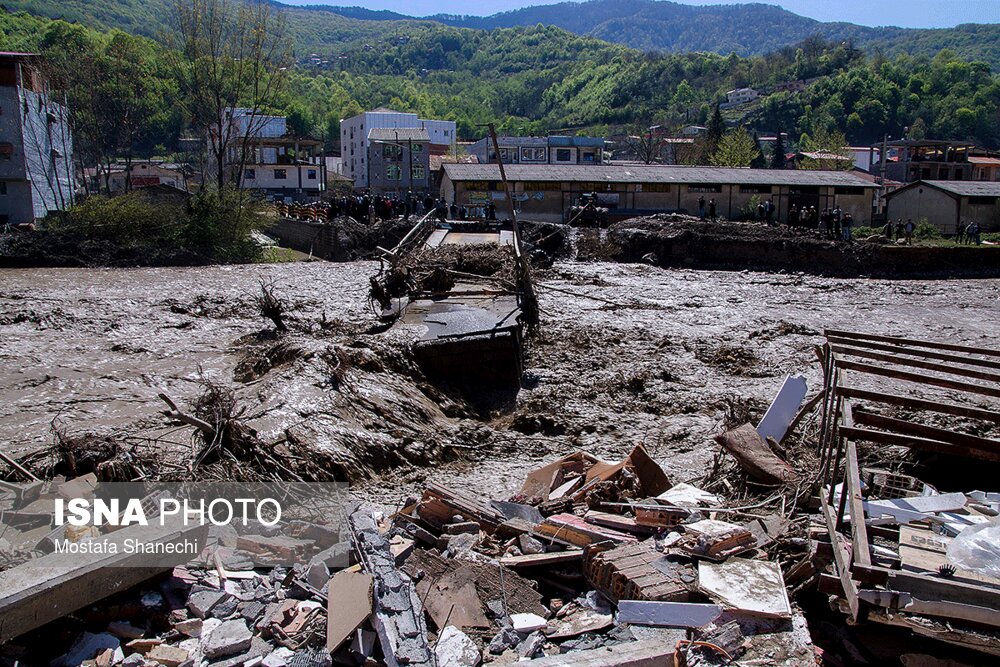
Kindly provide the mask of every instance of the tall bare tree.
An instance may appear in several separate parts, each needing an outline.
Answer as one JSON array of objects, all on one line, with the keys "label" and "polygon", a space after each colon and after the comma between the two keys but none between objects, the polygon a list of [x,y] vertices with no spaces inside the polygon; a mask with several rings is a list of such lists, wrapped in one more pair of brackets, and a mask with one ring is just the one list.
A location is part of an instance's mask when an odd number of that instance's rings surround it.
[{"label": "tall bare tree", "polygon": [[666,144],[665,139],[662,133],[649,129],[640,129],[625,137],[625,143],[630,153],[634,154],[639,160],[646,164],[661,163],[663,150]]},{"label": "tall bare tree", "polygon": [[248,139],[260,130],[263,115],[274,106],[285,86],[287,69],[291,63],[291,46],[283,14],[266,0],[175,0],[175,16],[181,41],[177,66],[179,77],[183,83],[188,113],[193,127],[203,134],[215,183],[221,190],[229,183],[240,183],[251,149]]}]

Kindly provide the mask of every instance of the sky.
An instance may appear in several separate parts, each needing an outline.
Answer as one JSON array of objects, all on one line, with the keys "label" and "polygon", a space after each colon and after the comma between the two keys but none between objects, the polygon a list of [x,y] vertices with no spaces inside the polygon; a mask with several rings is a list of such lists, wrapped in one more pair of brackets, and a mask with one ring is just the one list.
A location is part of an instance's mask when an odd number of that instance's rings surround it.
[{"label": "sky", "polygon": [[[919,28],[952,27],[962,23],[1000,23],[1000,0],[762,0],[770,4],[776,4],[801,15],[823,21],[843,21],[871,26],[888,25]],[[387,9],[411,16],[423,16],[440,13],[486,15],[533,5],[554,4],[555,0],[478,0],[474,3],[467,0],[282,0],[288,4],[321,4],[365,7],[371,9]],[[751,0],[678,0],[684,4],[701,5],[747,2]]]}]

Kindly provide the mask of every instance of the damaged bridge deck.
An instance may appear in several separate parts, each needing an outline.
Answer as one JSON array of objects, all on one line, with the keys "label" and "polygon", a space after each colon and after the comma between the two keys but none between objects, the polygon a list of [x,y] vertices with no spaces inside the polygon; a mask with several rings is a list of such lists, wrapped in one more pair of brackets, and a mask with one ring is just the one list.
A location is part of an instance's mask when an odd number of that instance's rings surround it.
[{"label": "damaged bridge deck", "polygon": [[[443,269],[453,279],[448,289],[415,287],[391,309],[390,315],[396,317],[395,327],[411,329],[415,334],[414,353],[422,369],[431,379],[450,383],[510,387],[519,386],[523,365],[523,331],[522,290],[500,279],[452,269]],[[473,251],[473,247],[511,248],[503,257],[512,267],[518,262],[515,233],[501,223],[432,220],[428,216],[421,220],[396,248],[383,254],[391,266],[397,266],[404,257],[425,253],[431,259],[438,251],[456,247]],[[418,270],[423,262],[415,261]]]}]

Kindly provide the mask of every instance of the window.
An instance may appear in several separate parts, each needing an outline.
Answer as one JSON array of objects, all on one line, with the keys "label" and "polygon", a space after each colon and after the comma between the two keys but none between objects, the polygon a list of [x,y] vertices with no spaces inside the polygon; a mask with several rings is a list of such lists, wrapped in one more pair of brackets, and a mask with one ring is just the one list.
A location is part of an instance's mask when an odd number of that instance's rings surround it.
[{"label": "window", "polygon": [[561,186],[559,182],[525,182],[523,185],[523,191],[557,191],[561,189]]},{"label": "window", "polygon": [[391,164],[386,167],[386,180],[396,181],[400,180],[401,176],[401,168],[397,165]]},{"label": "window", "polygon": [[983,196],[979,196],[975,197],[969,197],[968,201],[970,206],[992,206],[996,205],[997,197]]},{"label": "window", "polygon": [[528,162],[544,162],[546,158],[546,148],[533,148],[529,147],[521,149],[521,160]]},{"label": "window", "polygon": [[834,190],[834,195],[864,195],[864,187],[848,186],[836,186]]},{"label": "window", "polygon": [[666,193],[671,191],[671,187],[669,183],[646,183],[637,185],[637,191],[641,192],[662,193]]},{"label": "window", "polygon": [[3,181],[0,181],[0,196],[2,196],[7,195],[8,191],[7,190],[7,183]]},{"label": "window", "polygon": [[274,169],[274,180],[285,180],[287,177],[287,169]]},{"label": "window", "polygon": [[256,170],[251,168],[247,168],[244,173],[244,180],[255,180],[256,176]]},{"label": "window", "polygon": [[593,152],[583,152],[582,155],[582,162],[595,162],[596,158],[596,154]]},{"label": "window", "polygon": [[425,171],[423,165],[413,165],[411,172],[411,180],[421,180],[425,178]]},{"label": "window", "polygon": [[420,143],[413,143],[412,146],[412,153],[416,154],[421,153],[423,152],[424,148],[424,144]]},{"label": "window", "polygon": [[773,187],[769,185],[741,185],[739,189],[740,193],[751,194],[771,194],[773,190]]},{"label": "window", "polygon": [[693,193],[722,193],[722,186],[718,184],[690,184],[688,187],[688,192]]},{"label": "window", "polygon": [[307,172],[307,179],[312,180],[316,180],[317,178],[317,170],[315,169],[308,169]]},{"label": "window", "polygon": [[939,168],[938,175],[938,180],[948,180],[949,176],[949,168]]},{"label": "window", "polygon": [[514,154],[512,150],[508,148],[500,148],[500,157],[502,161],[506,163],[511,162]]},{"label": "window", "polygon": [[383,158],[387,160],[399,160],[402,156],[402,150],[401,146],[393,144],[385,144],[383,147]]},{"label": "window", "polygon": [[556,149],[556,162],[566,162],[571,161],[572,157],[572,153],[570,149]]}]

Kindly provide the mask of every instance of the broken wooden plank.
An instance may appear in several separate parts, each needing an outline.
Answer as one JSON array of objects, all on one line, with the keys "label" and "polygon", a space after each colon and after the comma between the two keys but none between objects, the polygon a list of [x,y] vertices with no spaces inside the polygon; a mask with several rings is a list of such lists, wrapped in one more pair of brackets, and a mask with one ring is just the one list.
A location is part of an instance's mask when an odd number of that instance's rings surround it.
[{"label": "broken wooden plank", "polygon": [[872,590],[862,590],[859,594],[862,600],[870,604],[897,611],[947,619],[951,621],[963,621],[991,627],[1000,627],[1000,617],[996,610],[964,603],[945,601],[926,601],[915,598],[909,593],[894,591]]},{"label": "broken wooden plank", "polygon": [[733,455],[750,476],[761,483],[775,485],[791,481],[795,476],[794,470],[775,454],[753,426],[748,423],[717,436],[715,440]]},{"label": "broken wooden plank", "polygon": [[625,532],[647,535],[656,532],[656,528],[648,525],[641,525],[637,523],[638,515],[634,518],[626,517],[621,515],[589,510],[584,516],[585,522]]},{"label": "broken wooden plank", "polygon": [[343,570],[333,576],[328,585],[328,596],[327,650],[333,654],[371,615],[373,610],[373,578],[370,574]]},{"label": "broken wooden plank", "polygon": [[713,604],[678,602],[623,600],[618,603],[618,623],[623,623],[661,627],[686,628],[700,628],[712,622],[721,615],[723,609],[719,605]]},{"label": "broken wooden plank", "polygon": [[505,556],[500,558],[500,564],[507,567],[516,568],[530,567],[544,565],[552,565],[576,562],[583,560],[583,550],[579,549],[574,549],[560,552],[554,552],[538,554],[528,554],[516,556]]},{"label": "broken wooden plank", "polygon": [[902,357],[894,354],[863,350],[831,344],[831,350],[836,354],[854,356],[911,368],[916,368],[992,382],[1000,382],[1000,375],[986,371],[959,367],[928,361],[924,361]]},{"label": "broken wooden plank", "polygon": [[923,410],[958,416],[967,417],[1000,423],[1000,412],[952,404],[906,396],[900,396],[845,386],[838,386],[837,393],[846,398],[882,403],[918,410]]},{"label": "broken wooden plank", "polygon": [[921,384],[935,386],[994,397],[1000,397],[1000,388],[990,387],[922,374],[903,371],[893,368],[887,368],[866,363],[844,360],[838,358],[836,362],[838,366],[844,369]]},{"label": "broken wooden plank", "polygon": [[883,429],[907,435],[912,435],[962,447],[990,452],[1000,452],[1000,441],[990,439],[941,428],[928,426],[913,422],[889,417],[865,411],[857,411],[856,420],[858,425],[867,426]]},{"label": "broken wooden plank", "polygon": [[903,346],[907,346],[954,351],[975,354],[1000,357],[1000,350],[963,345],[890,336],[833,330],[824,330],[824,336],[891,343]]},{"label": "broken wooden plank", "polygon": [[[0,643],[4,642],[123,590],[130,588],[174,567],[190,557],[181,555],[174,564],[160,563],[165,557],[136,553],[126,548],[126,540],[135,540],[143,544],[171,544],[181,550],[188,541],[195,544],[199,552],[207,540],[207,525],[182,526],[179,521],[162,527],[132,526],[114,532],[104,538],[110,546],[99,553],[51,553],[0,573]],[[155,562],[156,566],[143,566]]]},{"label": "broken wooden plank", "polygon": [[1000,462],[1000,452],[994,452],[968,448],[916,436],[900,434],[855,427],[840,427],[840,434],[854,441],[862,441],[893,445],[937,453]]},{"label": "broken wooden plank", "polygon": [[609,528],[602,527],[587,523],[581,518],[566,512],[548,517],[534,529],[536,535],[562,543],[565,543],[580,547],[599,542],[608,541],[619,543],[638,541],[635,536]]},{"label": "broken wooden plank", "polygon": [[830,335],[827,339],[831,345],[846,345],[890,352],[969,365],[1000,369],[1000,361],[989,359],[982,359],[966,355],[957,355],[910,347],[903,347],[863,340],[853,340]]},{"label": "broken wooden plank", "polygon": [[763,618],[790,619],[792,612],[780,567],[777,563],[741,558],[731,558],[725,562],[717,564],[701,561],[698,566],[699,586],[711,599],[738,614]]},{"label": "broken wooden plank", "polygon": [[842,587],[852,618],[856,620],[860,609],[857,586],[852,578],[851,561],[851,556],[841,541],[842,537],[836,530],[836,517],[833,509],[821,494],[821,507],[829,536],[833,545],[834,559],[834,571],[840,579]]}]

